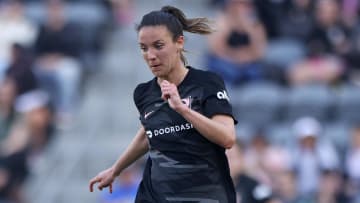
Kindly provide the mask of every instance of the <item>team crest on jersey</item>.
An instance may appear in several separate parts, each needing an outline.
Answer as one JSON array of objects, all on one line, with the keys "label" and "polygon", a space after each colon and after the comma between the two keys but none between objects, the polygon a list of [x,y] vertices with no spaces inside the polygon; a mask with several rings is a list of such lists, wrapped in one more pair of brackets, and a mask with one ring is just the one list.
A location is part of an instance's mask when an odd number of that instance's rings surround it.
[{"label": "team crest on jersey", "polygon": [[189,97],[181,99],[181,100],[187,107],[191,108],[191,105],[192,99],[190,95]]}]

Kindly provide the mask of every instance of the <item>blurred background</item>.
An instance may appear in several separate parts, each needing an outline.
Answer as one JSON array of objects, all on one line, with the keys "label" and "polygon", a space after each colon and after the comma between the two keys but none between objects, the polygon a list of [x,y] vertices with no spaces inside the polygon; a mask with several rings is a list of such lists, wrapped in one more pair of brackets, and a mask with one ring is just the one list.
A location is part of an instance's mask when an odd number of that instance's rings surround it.
[{"label": "blurred background", "polygon": [[100,203],[132,203],[142,174],[143,160],[139,160],[121,175],[116,181],[113,195],[108,194],[107,190],[89,193],[88,181],[100,171],[112,165],[131,140],[139,126],[138,114],[132,99],[133,90],[138,83],[150,80],[152,76],[143,60],[138,47],[135,26],[144,14],[165,5],[174,5],[183,10],[188,17],[207,17],[213,20],[217,32],[206,37],[186,33],[186,55],[190,65],[200,69],[216,72],[225,80],[234,112],[239,123],[236,127],[238,143],[228,154],[232,176],[241,202],[320,203],[360,203],[360,27],[359,14],[360,2],[355,0],[119,0],[0,0],[0,203],[60,203],[77,202]]}]

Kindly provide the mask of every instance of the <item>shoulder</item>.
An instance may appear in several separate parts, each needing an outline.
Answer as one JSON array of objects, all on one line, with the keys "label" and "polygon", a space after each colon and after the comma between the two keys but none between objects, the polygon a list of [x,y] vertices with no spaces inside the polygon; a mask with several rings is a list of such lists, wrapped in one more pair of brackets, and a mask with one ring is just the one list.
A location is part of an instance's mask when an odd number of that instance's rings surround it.
[{"label": "shoulder", "polygon": [[205,92],[209,94],[212,94],[216,92],[221,92],[225,90],[226,89],[223,78],[222,77],[215,73],[210,71],[194,69],[195,70],[194,72],[193,83],[195,83],[200,86],[204,88]]},{"label": "shoulder", "polygon": [[192,68],[193,76],[194,76],[193,78],[194,82],[201,83],[201,85],[212,85],[210,86],[216,85],[220,85],[224,84],[224,82],[222,78],[217,74],[213,72],[205,70],[203,70]]},{"label": "shoulder", "polygon": [[149,91],[152,87],[154,82],[154,79],[151,80],[143,83],[138,84],[136,87],[135,87],[133,95],[135,102],[142,98],[142,97],[146,95],[146,93],[151,92]]},{"label": "shoulder", "polygon": [[147,82],[141,83],[136,86],[134,90],[134,94],[141,94],[145,92],[146,92],[146,91],[151,85],[151,81],[149,81]]},{"label": "shoulder", "polygon": [[219,98],[224,98],[224,99],[228,98],[226,87],[224,81],[221,76],[213,72],[209,71],[194,69],[193,68],[194,72],[193,83],[197,84],[197,85],[202,87],[204,89],[205,97],[212,96],[216,95]]}]

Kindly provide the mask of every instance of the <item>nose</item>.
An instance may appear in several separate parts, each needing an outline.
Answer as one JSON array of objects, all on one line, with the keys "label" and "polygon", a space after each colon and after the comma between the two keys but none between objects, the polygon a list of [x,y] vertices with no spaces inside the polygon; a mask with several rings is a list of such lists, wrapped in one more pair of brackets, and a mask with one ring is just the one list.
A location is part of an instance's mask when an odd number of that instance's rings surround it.
[{"label": "nose", "polygon": [[149,49],[147,53],[146,58],[149,60],[154,60],[156,57],[155,51],[153,49]]}]

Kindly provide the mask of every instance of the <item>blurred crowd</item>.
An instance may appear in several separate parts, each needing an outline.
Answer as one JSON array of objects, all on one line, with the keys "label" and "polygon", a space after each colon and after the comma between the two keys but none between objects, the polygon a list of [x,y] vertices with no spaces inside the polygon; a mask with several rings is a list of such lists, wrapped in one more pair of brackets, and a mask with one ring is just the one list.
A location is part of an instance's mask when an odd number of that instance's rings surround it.
[{"label": "blurred crowd", "polygon": [[[359,18],[360,4],[359,0],[209,0],[207,5],[214,13],[216,32],[208,37],[203,66],[224,78],[238,123],[237,127],[238,144],[228,151],[231,172],[241,203],[360,203],[360,23]],[[65,2],[60,0],[0,0],[0,195],[0,202],[13,203],[23,202],[21,186],[34,167],[39,156],[59,130],[66,129],[71,123],[75,112],[81,101],[81,96],[88,77],[99,69],[98,59],[103,50],[106,36],[115,27],[131,23],[133,16],[133,0],[69,0]],[[103,191],[99,201],[105,203],[132,203],[142,171],[141,162],[124,172],[116,182],[112,196]]]},{"label": "blurred crowd", "polygon": [[36,165],[49,144],[60,130],[68,129],[81,102],[81,97],[89,77],[100,69],[98,61],[104,48],[105,39],[109,32],[118,26],[128,23],[132,15],[130,1],[126,0],[114,1],[98,1],[26,0],[0,0],[0,138],[0,203],[9,203],[27,202],[23,196],[22,187],[27,177],[36,169]]},{"label": "blurred crowd", "polygon": [[360,27],[359,14],[360,2],[356,0],[215,0],[210,2],[219,13],[215,18],[217,32],[210,36],[208,42],[208,50],[204,58],[204,66],[222,76],[227,84],[235,115],[239,121],[237,127],[238,145],[228,151],[230,165],[233,177],[241,202],[322,203],[360,203],[360,97],[360,43]]}]

